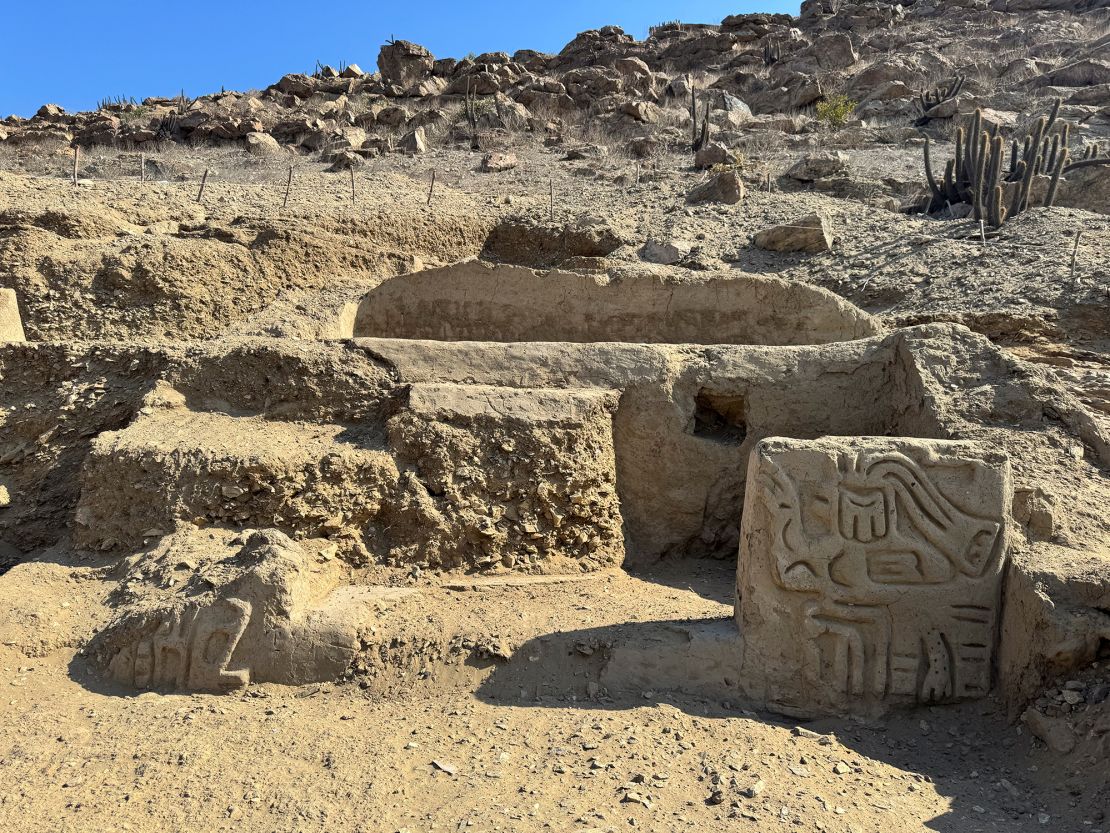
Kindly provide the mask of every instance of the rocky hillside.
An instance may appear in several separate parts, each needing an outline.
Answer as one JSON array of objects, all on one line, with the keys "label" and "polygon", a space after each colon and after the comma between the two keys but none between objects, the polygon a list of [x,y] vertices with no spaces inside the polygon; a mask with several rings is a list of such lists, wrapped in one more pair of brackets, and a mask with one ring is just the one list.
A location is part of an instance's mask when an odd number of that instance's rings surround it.
[{"label": "rocky hillside", "polygon": [[761,132],[794,136],[830,127],[857,132],[859,141],[903,142],[923,128],[939,136],[951,135],[952,118],[984,107],[995,124],[1013,125],[1042,100],[1063,99],[1060,116],[1078,126],[1073,138],[1096,141],[1110,135],[1110,0],[906,0],[902,3],[805,0],[798,16],[768,14],[731,15],[717,24],[668,23],[654,27],[642,42],[613,25],[579,34],[555,56],[530,50],[441,59],[415,43],[396,40],[380,48],[377,72],[322,66],[312,75],[289,74],[262,91],[105,103],[96,111],[72,114],[47,103],[30,120],[12,116],[0,122],[0,147],[47,143],[151,149],[173,142],[195,145],[238,144],[257,154],[316,154],[341,169],[390,151],[420,153],[432,142],[468,142],[479,147],[490,133],[528,131],[557,142],[569,124],[587,124],[601,131],[617,131],[633,155],[649,156],[661,147],[673,149],[691,143],[691,93],[720,137]]}]

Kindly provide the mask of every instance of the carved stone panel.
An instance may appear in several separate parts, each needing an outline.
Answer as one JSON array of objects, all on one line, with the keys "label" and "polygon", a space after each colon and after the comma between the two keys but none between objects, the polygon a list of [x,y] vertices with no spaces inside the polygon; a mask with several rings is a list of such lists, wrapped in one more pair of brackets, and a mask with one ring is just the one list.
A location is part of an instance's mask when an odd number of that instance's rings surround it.
[{"label": "carved stone panel", "polygon": [[251,603],[235,598],[217,600],[209,606],[188,605],[180,611],[170,608],[154,613],[142,634],[112,657],[108,670],[118,682],[139,688],[220,692],[245,687],[250,681],[250,668],[230,670],[232,657],[249,622],[252,610]]},{"label": "carved stone panel", "polygon": [[896,704],[947,702],[981,697],[990,690],[999,611],[1002,567],[1007,556],[1007,517],[1012,495],[1006,456],[971,443],[875,437],[832,437],[809,441],[775,438],[764,440],[752,451],[742,523],[736,613],[742,639],[744,688],[754,698],[777,710],[793,713],[874,713]]}]

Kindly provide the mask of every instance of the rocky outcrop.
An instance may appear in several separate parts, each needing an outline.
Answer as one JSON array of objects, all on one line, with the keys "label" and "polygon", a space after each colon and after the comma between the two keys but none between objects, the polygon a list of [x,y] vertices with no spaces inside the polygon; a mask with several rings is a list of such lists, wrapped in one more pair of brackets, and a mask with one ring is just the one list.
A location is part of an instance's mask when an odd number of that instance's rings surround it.
[{"label": "rocky outcrop", "polygon": [[401,40],[391,42],[381,47],[378,57],[379,71],[384,84],[407,90],[431,75],[435,62],[434,55],[424,47],[408,41]]}]

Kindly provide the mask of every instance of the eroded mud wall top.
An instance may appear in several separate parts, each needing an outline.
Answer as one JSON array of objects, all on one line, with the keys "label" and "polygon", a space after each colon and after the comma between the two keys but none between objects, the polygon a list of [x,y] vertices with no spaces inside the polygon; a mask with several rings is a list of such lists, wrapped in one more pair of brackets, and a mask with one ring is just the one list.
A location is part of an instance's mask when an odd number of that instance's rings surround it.
[{"label": "eroded mud wall top", "polygon": [[474,259],[446,267],[392,278],[367,294],[360,305],[352,333],[357,337],[386,337],[456,341],[627,342],[686,344],[747,344],[780,345],[821,344],[878,335],[880,328],[871,316],[829,292],[809,285],[766,277],[724,276],[681,282],[650,273],[625,273],[616,278],[560,271],[540,272],[517,266],[488,264]]}]

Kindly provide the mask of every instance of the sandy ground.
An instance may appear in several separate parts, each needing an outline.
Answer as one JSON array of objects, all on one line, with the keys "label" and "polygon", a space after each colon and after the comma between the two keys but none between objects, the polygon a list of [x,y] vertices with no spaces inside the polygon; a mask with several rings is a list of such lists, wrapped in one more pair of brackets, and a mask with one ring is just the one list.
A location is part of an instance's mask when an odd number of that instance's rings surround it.
[{"label": "sandy ground", "polygon": [[[740,710],[733,704],[654,694],[576,696],[497,679],[528,655],[467,675],[476,691],[432,664],[400,674],[408,693],[377,696],[356,681],[303,687],[252,686],[239,696],[131,694],[104,687],[68,649],[33,659],[7,646],[0,649],[0,719],[6,727],[0,741],[0,830],[39,830],[494,831],[751,830],[881,831],[922,829],[960,833],[1027,830],[1100,831],[1104,822],[1097,795],[1076,790],[1104,760],[1068,759],[1067,769],[988,701],[963,707],[919,710],[879,724],[829,720],[800,725],[788,719]],[[731,564],[703,563],[638,576],[619,574],[557,585],[452,592],[477,609],[477,618],[513,629],[508,611],[519,610],[531,628],[548,633],[620,618],[633,603],[643,620],[723,617]]]}]

